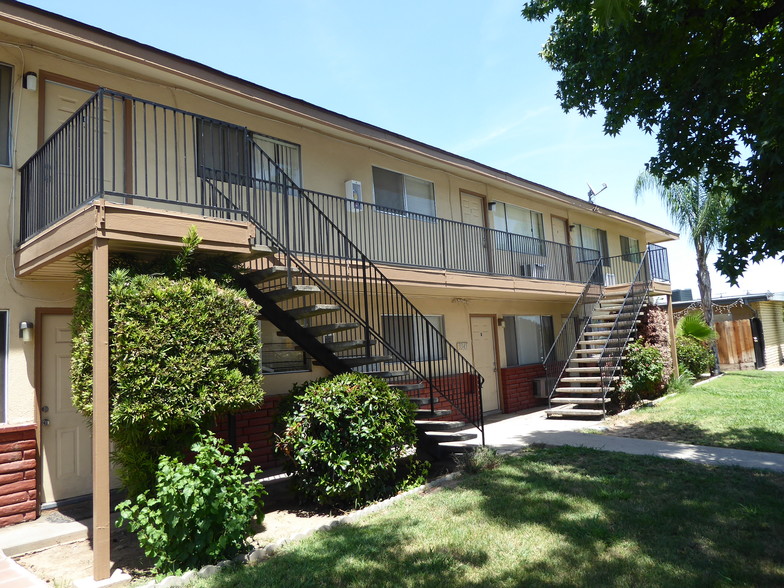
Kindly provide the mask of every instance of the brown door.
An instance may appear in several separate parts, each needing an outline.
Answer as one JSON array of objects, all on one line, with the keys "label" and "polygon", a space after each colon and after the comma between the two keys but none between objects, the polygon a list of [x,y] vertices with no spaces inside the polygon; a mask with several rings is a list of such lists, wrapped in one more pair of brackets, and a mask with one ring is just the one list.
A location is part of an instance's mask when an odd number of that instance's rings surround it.
[{"label": "brown door", "polygon": [[473,364],[485,380],[482,389],[483,412],[497,411],[500,407],[498,390],[495,327],[495,316],[475,316],[471,315],[470,319],[473,359]]}]

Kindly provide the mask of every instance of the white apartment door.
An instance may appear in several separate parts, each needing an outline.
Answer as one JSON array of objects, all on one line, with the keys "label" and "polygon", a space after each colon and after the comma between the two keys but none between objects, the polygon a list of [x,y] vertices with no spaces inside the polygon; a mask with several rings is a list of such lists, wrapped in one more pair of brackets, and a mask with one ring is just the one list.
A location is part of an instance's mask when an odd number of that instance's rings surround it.
[{"label": "white apartment door", "polygon": [[454,267],[480,272],[486,272],[489,268],[489,262],[487,246],[487,233],[485,229],[485,199],[481,196],[461,191],[461,218],[463,223],[470,227],[464,227],[458,232],[460,247],[451,247],[453,252],[461,256],[459,264]]},{"label": "white apartment door", "polygon": [[498,390],[495,327],[495,316],[486,316],[472,315],[470,319],[473,359],[473,364],[485,380],[482,389],[483,412],[497,411],[500,407]]},{"label": "white apartment door", "polygon": [[551,216],[552,240],[557,243],[566,245],[563,247],[555,246],[556,251],[554,256],[559,260],[559,267],[555,270],[561,273],[564,280],[571,281],[574,276],[574,271],[572,255],[570,248],[565,246],[569,244],[568,220],[564,218],[556,216]]},{"label": "white apartment door", "polygon": [[72,317],[68,314],[43,314],[41,322],[41,375],[40,382],[42,466],[41,484],[42,502],[46,503],[91,493],[92,487],[91,436],[85,417],[76,411],[71,401],[70,370],[71,338],[70,321]]},{"label": "white apartment door", "polygon": [[569,243],[568,232],[568,220],[561,217],[555,216],[551,216],[552,236],[552,240],[558,243],[567,244]]}]

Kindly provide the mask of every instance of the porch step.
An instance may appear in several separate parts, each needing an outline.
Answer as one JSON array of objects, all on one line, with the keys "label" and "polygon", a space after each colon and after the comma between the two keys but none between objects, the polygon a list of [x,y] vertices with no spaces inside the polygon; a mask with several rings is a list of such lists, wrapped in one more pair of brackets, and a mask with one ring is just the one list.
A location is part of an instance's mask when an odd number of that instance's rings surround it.
[{"label": "porch step", "polygon": [[547,416],[578,416],[582,417],[587,416],[604,416],[604,410],[598,409],[577,408],[578,405],[574,404],[570,405],[566,405],[562,407],[546,409],[545,412]]},{"label": "porch step", "polygon": [[433,410],[421,408],[415,411],[415,417],[419,419],[422,418],[433,418],[442,416],[446,416],[452,414],[452,411],[448,409],[441,409]]},{"label": "porch step", "polygon": [[565,368],[564,372],[577,373],[591,373],[600,374],[600,369],[597,365],[592,367],[569,367]]},{"label": "porch step", "polygon": [[342,323],[334,323],[316,326],[307,328],[308,333],[316,337],[336,333],[360,327],[359,323],[353,322],[344,322]]},{"label": "porch step", "polygon": [[387,379],[401,377],[409,376],[410,372],[403,370],[382,370],[366,371],[356,370],[360,373],[376,377],[383,379]]},{"label": "porch step", "polygon": [[290,316],[296,320],[299,320],[338,311],[341,307],[339,305],[329,304],[316,304],[314,305],[298,308],[287,311]]},{"label": "porch step", "polygon": [[[585,348],[579,349],[575,349],[573,353],[581,355],[593,354],[598,356],[601,351],[603,344],[601,345],[596,345]],[[607,347],[606,350],[609,351],[617,351],[623,349],[620,347]]]},{"label": "porch step", "polygon": [[303,284],[298,284],[291,287],[268,292],[264,293],[275,302],[277,303],[299,297],[321,292],[321,289],[317,285]]},{"label": "porch step", "polygon": [[415,420],[415,426],[422,431],[444,431],[458,429],[468,427],[467,423],[460,421],[436,421],[424,419],[419,420]]},{"label": "porch step", "polygon": [[560,378],[560,382],[565,383],[593,383],[601,381],[601,376],[569,376]]},{"label": "porch step", "polygon": [[455,431],[427,431],[422,434],[426,439],[438,442],[439,444],[449,442],[458,442],[474,439],[478,436],[476,433],[465,431],[453,432]]},{"label": "porch step", "polygon": [[[244,275],[256,285],[269,281],[288,276],[288,268],[285,266],[271,266],[261,270],[250,271]],[[291,270],[292,275],[299,274],[300,272],[299,268],[292,267]]]},{"label": "porch step", "polygon": [[[424,406],[430,404],[431,400],[430,397],[409,397],[410,401],[419,406]],[[433,402],[437,402],[440,400],[434,397]]]},{"label": "porch step", "polygon": [[553,397],[550,403],[557,404],[601,404],[609,402],[610,398],[594,397]]},{"label": "porch step", "polygon": [[574,393],[599,393],[603,392],[603,388],[600,386],[583,386],[581,387],[557,387],[555,390],[556,393],[563,393],[567,394]]},{"label": "porch step", "polygon": [[[588,350],[594,352],[595,355],[592,357],[574,357],[570,359],[570,363],[591,363],[595,364],[599,359],[598,352],[595,350]],[[625,356],[620,358],[622,361],[626,359]]]}]

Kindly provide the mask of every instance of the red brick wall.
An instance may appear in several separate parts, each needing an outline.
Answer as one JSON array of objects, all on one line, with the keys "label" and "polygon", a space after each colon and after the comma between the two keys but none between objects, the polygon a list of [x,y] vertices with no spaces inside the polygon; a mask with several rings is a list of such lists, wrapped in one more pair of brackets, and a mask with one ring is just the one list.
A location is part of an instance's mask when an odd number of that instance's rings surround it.
[{"label": "red brick wall", "polygon": [[[274,453],[274,444],[273,429],[278,414],[280,402],[286,395],[277,395],[275,396],[266,396],[262,407],[254,411],[243,412],[235,414],[237,444],[241,446],[244,442],[248,444],[252,451],[250,455],[250,464],[266,469],[280,465],[282,460]],[[223,438],[228,440],[228,419],[224,416],[218,423],[215,433]]]},{"label": "red brick wall", "polygon": [[509,367],[500,369],[501,381],[502,407],[504,413],[512,413],[546,404],[547,400],[534,397],[534,379],[545,375],[544,365],[539,364]]},{"label": "red brick wall", "polygon": [[35,519],[37,515],[37,449],[35,424],[21,426],[0,426],[0,527]]}]

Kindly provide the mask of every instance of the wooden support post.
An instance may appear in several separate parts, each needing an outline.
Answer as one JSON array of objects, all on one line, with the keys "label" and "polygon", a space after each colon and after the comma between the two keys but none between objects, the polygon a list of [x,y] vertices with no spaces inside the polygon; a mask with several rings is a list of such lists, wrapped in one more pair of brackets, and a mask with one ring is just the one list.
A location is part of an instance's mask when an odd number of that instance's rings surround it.
[{"label": "wooden support post", "polygon": [[667,311],[669,324],[671,357],[672,359],[673,377],[675,378],[679,377],[679,369],[677,351],[675,332],[675,327],[672,304],[672,296],[667,294]]},{"label": "wooden support post", "polygon": [[92,429],[93,481],[93,578],[96,582],[110,577],[110,479],[109,402],[109,323],[108,284],[109,262],[108,239],[96,238],[93,243],[92,259],[93,369],[93,425]]}]

